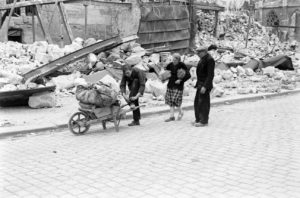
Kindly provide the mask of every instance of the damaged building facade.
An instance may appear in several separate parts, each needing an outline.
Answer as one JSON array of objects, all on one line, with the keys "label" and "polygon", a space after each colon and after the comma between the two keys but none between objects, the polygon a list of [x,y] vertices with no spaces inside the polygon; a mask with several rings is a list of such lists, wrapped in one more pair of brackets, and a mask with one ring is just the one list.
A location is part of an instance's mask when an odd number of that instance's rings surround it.
[{"label": "damaged building facade", "polygon": [[[8,40],[18,41],[24,43],[31,43],[35,41],[45,40],[39,19],[37,15],[39,14],[45,30],[49,35],[52,42],[57,44],[62,43],[65,45],[70,43],[70,39],[66,30],[64,22],[66,22],[70,29],[73,38],[79,37],[84,38],[94,38],[97,40],[103,40],[118,35],[124,36],[136,34],[139,28],[140,10],[137,0],[117,1],[95,0],[86,1],[70,0],[41,0],[42,3],[38,5],[39,12],[38,14],[35,6],[21,6],[15,8],[9,24],[8,35]],[[14,0],[5,0],[0,7],[2,19],[1,22],[2,26],[6,26],[10,9],[7,8],[13,7]],[[17,0],[17,5],[21,3],[26,4],[26,3],[37,2],[32,0],[28,1],[22,0]],[[61,13],[66,16],[63,21]]]},{"label": "damaged building facade", "polygon": [[[211,10],[216,11],[216,20],[218,17],[218,12],[225,9],[207,2],[199,1],[181,0],[169,2],[170,1],[162,1],[158,2],[145,0],[126,0],[122,1],[112,0],[46,0],[17,0],[11,20],[9,16],[10,12],[10,8],[13,8],[14,0],[6,0],[0,5],[1,19],[1,25],[0,34],[3,39],[7,35],[7,40],[17,41],[23,43],[31,43],[38,41],[46,40],[50,43],[58,44],[62,46],[70,44],[74,38],[79,37],[84,39],[93,38],[97,40],[103,40],[117,36],[124,37],[137,34],[139,38],[138,42],[145,48],[161,51],[177,50],[186,49],[193,44],[196,19],[190,16],[196,15],[196,10]],[[216,6],[219,10],[214,10]]]},{"label": "damaged building facade", "polygon": [[300,42],[300,0],[261,0],[256,3],[256,20],[260,21],[263,25],[268,27],[278,34],[282,40],[290,40],[295,39]]}]

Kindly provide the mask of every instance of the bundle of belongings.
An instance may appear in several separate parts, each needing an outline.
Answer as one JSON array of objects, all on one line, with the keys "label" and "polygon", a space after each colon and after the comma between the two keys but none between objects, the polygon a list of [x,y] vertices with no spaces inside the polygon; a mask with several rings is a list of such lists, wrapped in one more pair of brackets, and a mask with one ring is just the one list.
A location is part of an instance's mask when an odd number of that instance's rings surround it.
[{"label": "bundle of belongings", "polygon": [[101,82],[97,82],[97,83],[87,86],[78,85],[76,91],[76,99],[81,102],[80,103],[80,104],[93,105],[100,108],[112,106],[113,104],[117,104],[118,100],[117,95],[118,97],[118,94],[112,87]]}]

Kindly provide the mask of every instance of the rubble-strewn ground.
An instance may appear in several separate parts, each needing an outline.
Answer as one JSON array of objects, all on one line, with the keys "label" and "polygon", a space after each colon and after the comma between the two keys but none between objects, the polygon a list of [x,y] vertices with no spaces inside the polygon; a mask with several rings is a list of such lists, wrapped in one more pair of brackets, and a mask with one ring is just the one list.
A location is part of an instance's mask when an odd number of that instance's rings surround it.
[{"label": "rubble-strewn ground", "polygon": [[[81,48],[95,43],[96,39],[90,38],[85,41],[80,38],[76,38],[71,45],[60,48],[56,45],[51,45],[44,41],[40,41],[30,45],[11,42],[5,43],[0,43],[0,91],[7,91],[29,89],[53,85],[56,85],[56,93],[68,93],[75,94],[76,85],[96,82],[100,80],[105,83],[111,85],[115,90],[119,90],[119,85],[122,74],[122,68],[125,63],[129,64],[146,72],[148,80],[146,86],[146,93],[153,95],[142,100],[150,106],[154,106],[163,104],[164,96],[166,89],[166,83],[162,83],[159,79],[159,74],[163,72],[165,67],[172,59],[171,52],[155,53],[149,53],[137,43],[125,43],[113,49],[97,54],[90,54],[85,58],[65,66],[60,72],[67,74],[56,77],[47,77],[37,84],[34,82],[27,84],[21,84],[22,75],[27,72],[62,56],[70,53]],[[230,16],[231,23],[225,26],[226,21],[222,15],[220,22],[219,29],[223,26],[223,30],[218,33],[219,38],[213,37],[212,32],[202,31],[197,33],[196,40],[197,46],[205,46],[216,45],[218,49],[210,51],[216,62],[213,96],[219,97],[263,93],[275,93],[284,90],[291,90],[295,89],[300,81],[300,54],[297,41],[281,42],[276,35],[270,33],[267,29],[256,22],[252,22],[249,32],[248,39],[248,43],[246,48],[246,31],[248,27],[248,22],[244,16]],[[261,65],[250,68],[245,66],[251,61],[278,56],[279,55],[285,55],[290,57],[293,63],[295,71],[282,71],[275,69],[273,65],[262,69]],[[199,60],[198,56],[191,54],[183,54],[181,60],[191,68],[192,78],[186,82],[185,91],[185,95],[193,95],[196,78],[195,70]],[[48,104],[40,104],[38,99],[31,107],[38,107],[42,106],[51,107],[56,106],[53,102],[48,102]],[[47,95],[49,101],[54,101],[53,95]],[[61,94],[57,94],[59,100]],[[225,33],[222,38],[222,33]]]},{"label": "rubble-strewn ground", "polygon": [[160,115],[144,119],[140,127],[130,128],[122,124],[119,134],[110,129],[106,132],[99,132],[97,127],[92,127],[90,133],[83,136],[75,136],[68,131],[0,140],[0,184],[1,188],[0,193],[1,197],[86,197],[117,198],[132,197],[147,198],[168,197],[172,198],[195,197],[207,198],[216,197],[236,198],[247,197],[298,198],[300,193],[300,183],[299,166],[300,146],[299,142],[300,120],[299,112],[300,94],[268,100],[212,108],[209,127],[199,128],[192,127],[190,123],[193,119],[193,111],[188,111],[180,122],[166,123],[162,121],[169,115]]}]

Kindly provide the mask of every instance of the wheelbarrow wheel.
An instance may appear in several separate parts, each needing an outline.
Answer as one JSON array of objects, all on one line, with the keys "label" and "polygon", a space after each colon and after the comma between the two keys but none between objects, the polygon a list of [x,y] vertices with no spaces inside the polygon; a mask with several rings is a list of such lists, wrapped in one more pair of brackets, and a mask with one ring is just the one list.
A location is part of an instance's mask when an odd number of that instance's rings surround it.
[{"label": "wheelbarrow wheel", "polygon": [[73,114],[69,120],[68,125],[69,129],[72,133],[76,135],[80,135],[83,134],[89,130],[90,126],[90,124],[86,123],[90,120],[88,115],[86,113],[82,112],[75,112],[77,113]]}]

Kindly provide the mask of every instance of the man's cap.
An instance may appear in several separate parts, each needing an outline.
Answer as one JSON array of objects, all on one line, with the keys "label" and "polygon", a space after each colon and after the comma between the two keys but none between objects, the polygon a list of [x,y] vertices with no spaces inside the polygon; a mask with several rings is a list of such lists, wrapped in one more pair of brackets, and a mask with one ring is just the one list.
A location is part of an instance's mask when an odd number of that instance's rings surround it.
[{"label": "man's cap", "polygon": [[207,51],[209,49],[207,47],[203,46],[202,47],[198,47],[196,50],[196,52],[200,52]]}]

